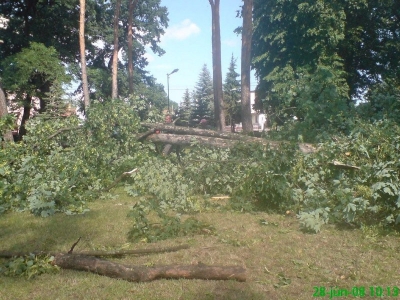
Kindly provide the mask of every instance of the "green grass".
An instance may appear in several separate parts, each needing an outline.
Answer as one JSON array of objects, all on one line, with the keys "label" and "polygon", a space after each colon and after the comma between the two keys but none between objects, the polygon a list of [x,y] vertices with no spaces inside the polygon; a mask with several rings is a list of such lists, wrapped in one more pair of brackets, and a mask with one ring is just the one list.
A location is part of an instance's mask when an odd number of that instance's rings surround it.
[{"label": "green grass", "polygon": [[[100,200],[91,204],[91,211],[84,215],[68,216],[59,214],[45,219],[35,217],[27,213],[10,213],[0,216],[0,250],[23,251],[35,251],[39,250],[67,252],[78,237],[83,237],[74,251],[127,247],[132,249],[173,246],[185,243],[190,245],[189,249],[171,253],[154,254],[145,256],[129,256],[112,260],[123,264],[140,265],[165,264],[196,264],[200,262],[211,265],[238,265],[247,267],[247,281],[243,283],[231,281],[174,280],[161,280],[145,283],[133,283],[78,271],[62,270],[56,274],[44,274],[30,280],[23,278],[0,277],[0,299],[206,299],[313,299],[314,286],[345,288],[364,287],[369,291],[369,286],[400,287],[398,253],[400,249],[400,237],[396,234],[382,234],[376,226],[356,229],[325,226],[320,234],[309,234],[301,232],[296,218],[292,216],[274,215],[259,212],[254,214],[217,211],[199,213],[195,217],[214,226],[217,232],[212,235],[201,235],[172,239],[152,244],[129,244],[127,238],[133,222],[126,216],[135,199],[120,194],[116,199]],[[376,297],[363,297],[363,299],[376,299]]]}]

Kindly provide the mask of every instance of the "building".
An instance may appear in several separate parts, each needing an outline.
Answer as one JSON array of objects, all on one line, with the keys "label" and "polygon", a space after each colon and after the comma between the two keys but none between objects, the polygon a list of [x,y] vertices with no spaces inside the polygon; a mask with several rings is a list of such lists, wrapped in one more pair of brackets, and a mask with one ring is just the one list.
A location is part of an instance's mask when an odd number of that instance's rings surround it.
[{"label": "building", "polygon": [[[264,131],[265,129],[266,119],[266,115],[257,111],[253,109],[253,107],[255,103],[255,91],[250,91],[251,113],[253,126],[253,130],[256,131]],[[242,123],[238,123],[240,124],[236,124],[235,129],[236,133],[242,131]]]}]

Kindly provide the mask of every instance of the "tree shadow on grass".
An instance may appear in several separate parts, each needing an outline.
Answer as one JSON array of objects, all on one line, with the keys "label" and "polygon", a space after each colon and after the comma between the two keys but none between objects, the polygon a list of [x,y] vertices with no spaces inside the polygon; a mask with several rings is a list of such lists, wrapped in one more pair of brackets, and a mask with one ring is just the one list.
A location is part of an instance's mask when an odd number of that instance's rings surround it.
[{"label": "tree shadow on grass", "polygon": [[[199,290],[194,298],[200,300],[244,300],[250,299],[255,300],[274,299],[278,299],[272,294],[263,293],[259,291],[255,291],[251,288],[249,284],[245,282],[225,281],[218,281],[215,286],[214,290]],[[183,294],[181,299],[185,299]]]},{"label": "tree shadow on grass", "polygon": [[[92,226],[85,226],[85,219],[88,218],[84,215],[79,215],[69,216],[58,214],[45,218],[37,217],[27,213],[13,213],[9,215],[5,215],[0,218],[0,226],[1,230],[0,235],[0,251],[31,252],[37,252],[42,251],[47,252],[67,252],[76,241],[80,237],[87,239],[94,235],[100,234],[100,229]],[[87,214],[97,215],[97,212],[92,211]]]}]

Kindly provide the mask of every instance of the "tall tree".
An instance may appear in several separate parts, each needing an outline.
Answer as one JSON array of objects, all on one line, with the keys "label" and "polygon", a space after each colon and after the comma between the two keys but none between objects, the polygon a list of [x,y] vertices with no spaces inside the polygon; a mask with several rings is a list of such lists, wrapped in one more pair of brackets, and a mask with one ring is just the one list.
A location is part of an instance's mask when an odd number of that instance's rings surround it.
[{"label": "tall tree", "polygon": [[241,93],[242,123],[242,127],[244,132],[252,132],[253,130],[252,119],[251,115],[250,84],[250,76],[251,54],[252,30],[252,16],[253,0],[243,0],[242,13],[243,22],[242,35],[241,63]]},{"label": "tall tree", "polygon": [[[148,63],[145,55],[148,45],[154,54],[162,55],[165,51],[159,46],[160,38],[164,33],[164,29],[168,24],[168,13],[167,8],[161,5],[161,0],[139,0],[133,10],[132,39],[132,52],[128,48],[128,38],[119,38],[118,42],[119,46],[119,53],[124,58],[118,62],[118,97],[128,97],[129,93],[129,59],[129,55],[132,54],[132,82],[136,87],[134,93],[138,95],[143,91],[140,87],[140,93],[136,86],[143,84],[149,86],[155,83],[155,80],[144,70]],[[102,41],[101,46],[94,44],[92,64],[90,67],[90,83],[93,88],[95,97],[105,99],[110,96],[112,88],[111,69],[112,68],[113,46],[114,35],[113,30],[113,18],[115,10],[115,1],[104,8],[96,9],[96,13],[101,14],[97,17],[104,21],[97,26],[99,26],[97,39]],[[120,17],[119,36],[126,35],[129,30],[129,1],[121,1]],[[106,14],[103,18],[102,14]]]},{"label": "tall tree", "polygon": [[112,59],[112,89],[111,98],[115,99],[118,98],[118,62],[119,42],[118,44],[119,36],[119,19],[121,3],[121,0],[116,0],[115,12],[114,17],[114,45]]},{"label": "tall tree", "polygon": [[211,8],[212,14],[212,45],[213,67],[213,78],[214,100],[214,110],[216,125],[217,130],[223,131],[225,126],[224,125],[225,121],[224,112],[223,93],[222,86],[222,78],[221,55],[221,49],[220,26],[220,0],[209,0]]},{"label": "tall tree", "polygon": [[138,0],[129,0],[128,19],[128,24],[127,41],[128,51],[127,49],[128,55],[128,74],[129,90],[129,94],[133,93],[134,80],[133,76],[134,74],[133,64],[133,15],[135,8],[137,4]]},{"label": "tall tree", "polygon": [[231,127],[231,131],[234,132],[235,130],[235,123],[241,122],[241,117],[240,96],[240,90],[241,86],[240,81],[236,78],[240,75],[236,71],[236,60],[232,55],[229,67],[228,72],[225,79],[224,86],[224,101],[226,114],[227,122]]},{"label": "tall tree", "polygon": [[[6,58],[18,53],[24,48],[28,48],[31,42],[38,42],[43,44],[47,47],[52,46],[56,49],[59,59],[69,68],[69,72],[79,78],[81,77],[79,35],[70,33],[79,31],[80,6],[78,0],[49,1],[16,0],[14,1],[0,1],[0,10],[3,16],[9,20],[6,28],[0,28],[0,39],[4,41],[0,48],[0,62],[4,62]],[[132,51],[128,51],[127,46],[128,39],[119,37],[118,44],[119,53],[123,56],[123,60],[118,62],[118,77],[119,97],[128,97],[128,52],[133,53],[133,81],[135,85],[141,85],[151,90],[149,93],[162,92],[153,78],[145,69],[147,62],[145,55],[147,44],[155,54],[163,55],[164,51],[159,46],[160,38],[168,24],[168,12],[166,7],[161,5],[161,0],[140,0],[133,12],[133,23],[132,27],[133,45]],[[109,1],[86,0],[85,18],[86,54],[86,60],[90,97],[105,100],[110,97],[112,90],[112,71],[114,35],[113,27],[115,12],[115,0]],[[121,1],[119,36],[126,35],[128,27],[129,0]],[[83,94],[83,85],[78,85],[77,94]],[[39,81],[35,81],[36,89],[44,89]],[[6,84],[6,79],[3,75],[5,93],[9,91]],[[166,99],[163,94],[157,96],[158,100]],[[143,88],[141,87],[137,94],[143,93]]]},{"label": "tall tree", "polygon": [[376,84],[387,81],[400,82],[400,6],[399,1],[357,0],[342,0],[333,2],[323,1],[282,1],[272,0],[267,2],[260,0],[254,0],[253,65],[260,82],[257,87],[257,97],[261,99],[265,108],[275,115],[280,115],[281,121],[290,120],[295,116],[300,120],[309,120],[321,116],[330,122],[336,122],[336,115],[341,115],[343,111],[343,100],[349,105],[359,99],[368,100],[368,95],[364,93],[369,90]]},{"label": "tall tree", "polygon": [[213,84],[211,76],[206,64],[204,64],[200,73],[198,81],[196,84],[195,89],[192,96],[192,115],[191,117],[193,125],[198,125],[202,119],[206,119],[209,124],[214,126],[216,122],[215,121],[213,113]]},{"label": "tall tree", "polygon": [[89,91],[88,84],[86,64],[86,60],[85,39],[85,18],[86,4],[86,0],[80,0],[80,6],[79,35],[80,53],[81,65],[82,79],[82,83],[84,99],[84,103],[85,111],[87,110],[90,105]]},{"label": "tall tree", "polygon": [[40,101],[40,113],[58,114],[60,108],[64,110],[62,97],[63,93],[63,85],[69,83],[70,78],[66,73],[65,68],[60,60],[57,51],[52,47],[47,47],[42,44],[32,42],[29,48],[25,48],[17,54],[9,56],[1,62],[2,76],[2,82],[4,90],[15,95],[17,101],[23,104],[24,108],[20,133],[24,135],[24,122],[29,119],[32,103],[32,97],[37,97]]},{"label": "tall tree", "polygon": [[[332,125],[338,126],[343,120],[337,116],[343,116],[347,113],[346,102],[348,98],[348,88],[346,83],[343,62],[338,55],[338,45],[344,38],[345,23],[346,19],[343,9],[337,3],[322,1],[313,2],[293,1],[281,1],[273,0],[266,3],[260,0],[254,0],[254,28],[252,45],[254,58],[253,63],[259,82],[256,93],[257,99],[262,99],[263,105],[269,115],[274,117],[271,121],[281,124],[292,121],[295,116],[299,122],[308,126],[302,128],[313,128],[321,131]],[[305,133],[313,134],[310,130],[305,129]]]},{"label": "tall tree", "polygon": [[[0,118],[4,118],[7,117],[8,113],[6,99],[5,94],[0,84]],[[8,142],[13,141],[13,138],[11,130],[6,130],[3,134],[2,138],[3,136],[4,141]]]}]

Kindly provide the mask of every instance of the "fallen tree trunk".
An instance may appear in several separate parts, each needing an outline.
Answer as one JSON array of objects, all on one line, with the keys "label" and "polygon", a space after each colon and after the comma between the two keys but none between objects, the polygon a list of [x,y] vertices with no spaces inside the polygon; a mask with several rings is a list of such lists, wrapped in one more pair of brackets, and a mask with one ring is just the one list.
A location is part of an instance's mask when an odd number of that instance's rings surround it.
[{"label": "fallen tree trunk", "polygon": [[158,143],[163,143],[177,145],[190,145],[196,143],[207,144],[205,145],[220,147],[231,147],[238,141],[234,141],[225,139],[200,136],[185,135],[171,134],[160,133],[158,134],[154,134],[147,137],[147,140]]},{"label": "fallen tree trunk", "polygon": [[[168,125],[161,123],[141,123],[142,126],[167,133],[171,133],[189,135],[200,136],[215,137],[234,140],[240,140],[247,141],[253,139],[253,137],[248,136],[239,134],[224,132],[219,132],[211,130],[194,128],[179,126],[172,125]],[[258,140],[260,139],[254,138]]]},{"label": "fallen tree trunk", "polygon": [[[184,127],[171,125],[167,125],[160,123],[141,123],[143,127],[151,128],[146,135],[147,140],[154,142],[179,145],[189,145],[196,141],[201,144],[217,147],[222,147],[226,148],[231,147],[240,141],[247,143],[260,143],[264,145],[268,145],[273,149],[278,149],[281,144],[287,142],[273,141],[249,136],[241,134],[224,132],[219,132],[211,130]],[[305,153],[311,153],[316,151],[316,149],[312,144],[304,143],[298,143],[299,150]],[[162,132],[157,134],[151,134],[151,131],[156,132]],[[143,139],[143,134],[137,138]]]},{"label": "fallen tree trunk", "polygon": [[[260,143],[263,145],[271,147],[271,149],[278,149],[282,143],[275,141],[270,141],[263,139],[254,139],[246,141],[242,140],[234,140],[215,137],[188,135],[170,134],[160,133],[158,134],[153,134],[147,137],[147,140],[157,143],[163,143],[177,145],[190,145],[194,143],[198,143],[210,146],[225,148],[231,147],[240,142],[251,142]],[[315,152],[315,148],[311,145],[302,143],[303,144],[299,144],[299,150],[305,153],[310,153]]]},{"label": "fallen tree trunk", "polygon": [[122,279],[133,282],[144,282],[159,279],[193,279],[216,280],[231,280],[246,281],[245,268],[237,266],[208,266],[200,263],[196,265],[173,265],[148,267],[144,266],[128,266],[104,260],[91,256],[72,254],[57,254],[53,260],[52,264],[56,265],[63,269],[70,269],[90,272],[109,277]]}]

